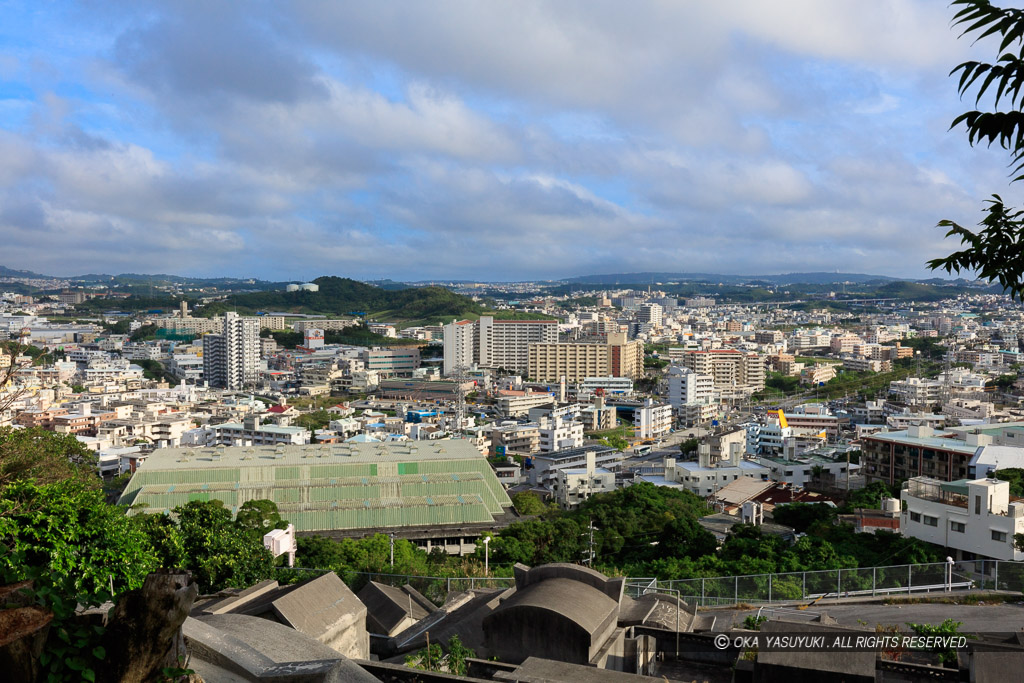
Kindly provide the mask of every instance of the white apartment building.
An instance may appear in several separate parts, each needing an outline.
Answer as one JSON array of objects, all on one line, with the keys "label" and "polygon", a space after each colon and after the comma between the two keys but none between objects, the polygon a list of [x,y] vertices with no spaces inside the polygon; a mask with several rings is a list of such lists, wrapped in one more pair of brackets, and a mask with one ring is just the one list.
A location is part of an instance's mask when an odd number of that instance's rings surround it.
[{"label": "white apartment building", "polygon": [[560,417],[552,419],[541,419],[540,424],[540,452],[545,453],[581,447],[584,441],[584,424],[573,420],[567,420]]},{"label": "white apartment building", "polygon": [[552,485],[553,493],[560,506],[566,509],[573,509],[593,495],[615,491],[615,472],[596,466],[595,454],[591,452],[587,454],[585,468],[566,468],[558,471],[558,478]]},{"label": "white apartment building", "polygon": [[1009,482],[995,479],[962,480],[945,482],[928,477],[913,477],[905,483],[900,495],[903,507],[900,530],[902,534],[954,550],[956,560],[989,559],[1024,561],[1024,553],[1014,547],[1014,534],[1024,533],[1024,501],[1010,500]]},{"label": "white apartment building", "polygon": [[707,445],[701,445],[697,461],[678,462],[675,458],[664,458],[664,476],[650,475],[641,475],[640,480],[656,484],[689,491],[701,497],[713,496],[718,490],[742,477],[748,477],[766,482],[769,478],[769,469],[757,463],[741,458],[742,449],[738,447],[732,448],[729,458],[713,462]]},{"label": "white apartment building", "polygon": [[642,406],[638,407],[634,413],[635,434],[638,438],[645,439],[657,438],[670,432],[673,425],[672,405],[666,404],[654,404],[651,399],[647,399]]},{"label": "white apartment building", "polygon": [[599,388],[607,395],[631,396],[633,392],[633,379],[626,377],[619,377],[607,376],[605,377],[586,377],[580,385],[580,389],[586,393],[595,394]]},{"label": "white apartment building", "polygon": [[641,305],[637,314],[637,322],[650,325],[654,328],[660,328],[663,323],[663,309],[661,305],[654,303],[646,303]]},{"label": "white apartment building", "polygon": [[888,360],[874,360],[869,358],[856,357],[852,356],[843,359],[843,369],[848,371],[873,372],[888,372],[892,370],[892,362]]},{"label": "white apartment building", "polygon": [[227,312],[223,318],[223,334],[209,334],[203,337],[204,379],[214,387],[236,390],[257,383],[260,378],[260,322],[258,318],[241,318],[234,312]]},{"label": "white apartment building", "polygon": [[673,366],[668,369],[667,376],[669,405],[674,409],[682,425],[688,427],[692,427],[712,419],[718,409],[714,394],[714,378],[710,375],[700,374],[686,367]]},{"label": "white apartment building", "polygon": [[469,367],[475,364],[482,367],[503,368],[509,373],[526,374],[528,366],[530,344],[558,342],[558,320],[496,320],[491,316],[483,316],[477,321],[458,321],[444,326],[443,336],[444,354],[444,374],[449,375],[457,364]]},{"label": "white apartment building", "polygon": [[712,349],[714,350],[688,351],[683,355],[681,364],[697,373],[713,377],[715,390],[723,397],[738,397],[747,396],[764,388],[765,384],[765,370],[764,357],[754,352],[743,352],[733,349]]},{"label": "white apartment building", "polygon": [[212,437],[208,445],[243,446],[270,445],[300,445],[310,443],[311,435],[308,430],[300,427],[284,427],[273,425],[262,425],[258,416],[251,415],[246,417],[243,423],[227,423],[211,426]]},{"label": "white apartment building", "polygon": [[203,376],[203,358],[197,354],[177,354],[172,356],[166,367],[168,372],[180,380],[185,380],[191,383],[195,383],[201,381]]}]

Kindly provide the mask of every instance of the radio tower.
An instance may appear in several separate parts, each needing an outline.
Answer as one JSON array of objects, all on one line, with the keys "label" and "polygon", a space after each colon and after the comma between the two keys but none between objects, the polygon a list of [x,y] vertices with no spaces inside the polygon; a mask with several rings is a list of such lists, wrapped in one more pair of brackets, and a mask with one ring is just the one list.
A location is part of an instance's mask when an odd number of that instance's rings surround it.
[{"label": "radio tower", "polygon": [[952,359],[956,351],[956,345],[951,343],[946,355],[944,363],[944,373],[940,400],[943,411],[951,399],[951,371]]}]

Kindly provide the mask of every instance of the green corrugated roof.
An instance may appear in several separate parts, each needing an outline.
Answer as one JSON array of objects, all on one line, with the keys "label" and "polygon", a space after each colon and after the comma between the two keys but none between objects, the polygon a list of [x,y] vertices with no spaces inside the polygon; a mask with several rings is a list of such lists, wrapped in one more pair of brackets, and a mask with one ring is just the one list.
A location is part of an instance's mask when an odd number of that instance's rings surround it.
[{"label": "green corrugated roof", "polygon": [[143,504],[145,512],[162,512],[192,500],[218,499],[234,508],[248,500],[268,498],[276,502],[283,516],[303,532],[395,526],[422,526],[491,521],[512,503],[484,457],[467,440],[442,440],[427,442],[368,444],[158,449],[133,476],[120,501],[126,504]]}]

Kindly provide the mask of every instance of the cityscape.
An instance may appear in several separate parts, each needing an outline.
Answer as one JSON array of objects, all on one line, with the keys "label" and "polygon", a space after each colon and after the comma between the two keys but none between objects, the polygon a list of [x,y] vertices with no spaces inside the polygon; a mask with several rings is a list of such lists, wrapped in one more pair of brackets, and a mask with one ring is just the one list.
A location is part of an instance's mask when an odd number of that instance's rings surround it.
[{"label": "cityscape", "polygon": [[1024,11],[977,0],[808,3],[786,0],[770,11],[752,0],[729,8],[615,3],[254,3],[154,3],[152,7],[2,7],[10,26],[0,29],[0,647],[5,680],[20,682],[658,681],[733,683],[788,681],[1015,681],[1024,659],[1024,212],[1013,207],[1024,163],[1020,89],[1024,81]]}]

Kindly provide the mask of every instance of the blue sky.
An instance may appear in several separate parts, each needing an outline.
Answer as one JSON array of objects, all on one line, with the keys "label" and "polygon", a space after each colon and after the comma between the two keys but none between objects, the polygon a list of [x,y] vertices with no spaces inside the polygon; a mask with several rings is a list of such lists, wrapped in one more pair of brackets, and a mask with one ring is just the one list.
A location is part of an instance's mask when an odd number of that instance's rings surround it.
[{"label": "blue sky", "polygon": [[996,192],[1012,203],[1021,190],[1008,185],[1005,153],[969,147],[962,132],[946,130],[964,108],[947,73],[963,59],[990,59],[993,45],[957,41],[949,8],[933,0],[733,0],[727,3],[620,0],[373,2],[324,1],[0,2],[0,264],[54,274],[149,272],[296,279],[332,274],[361,278],[547,279],[602,272],[683,271],[753,274],[834,269],[909,277],[928,276],[924,261],[954,250],[934,225],[943,218],[976,224],[984,198]]}]

